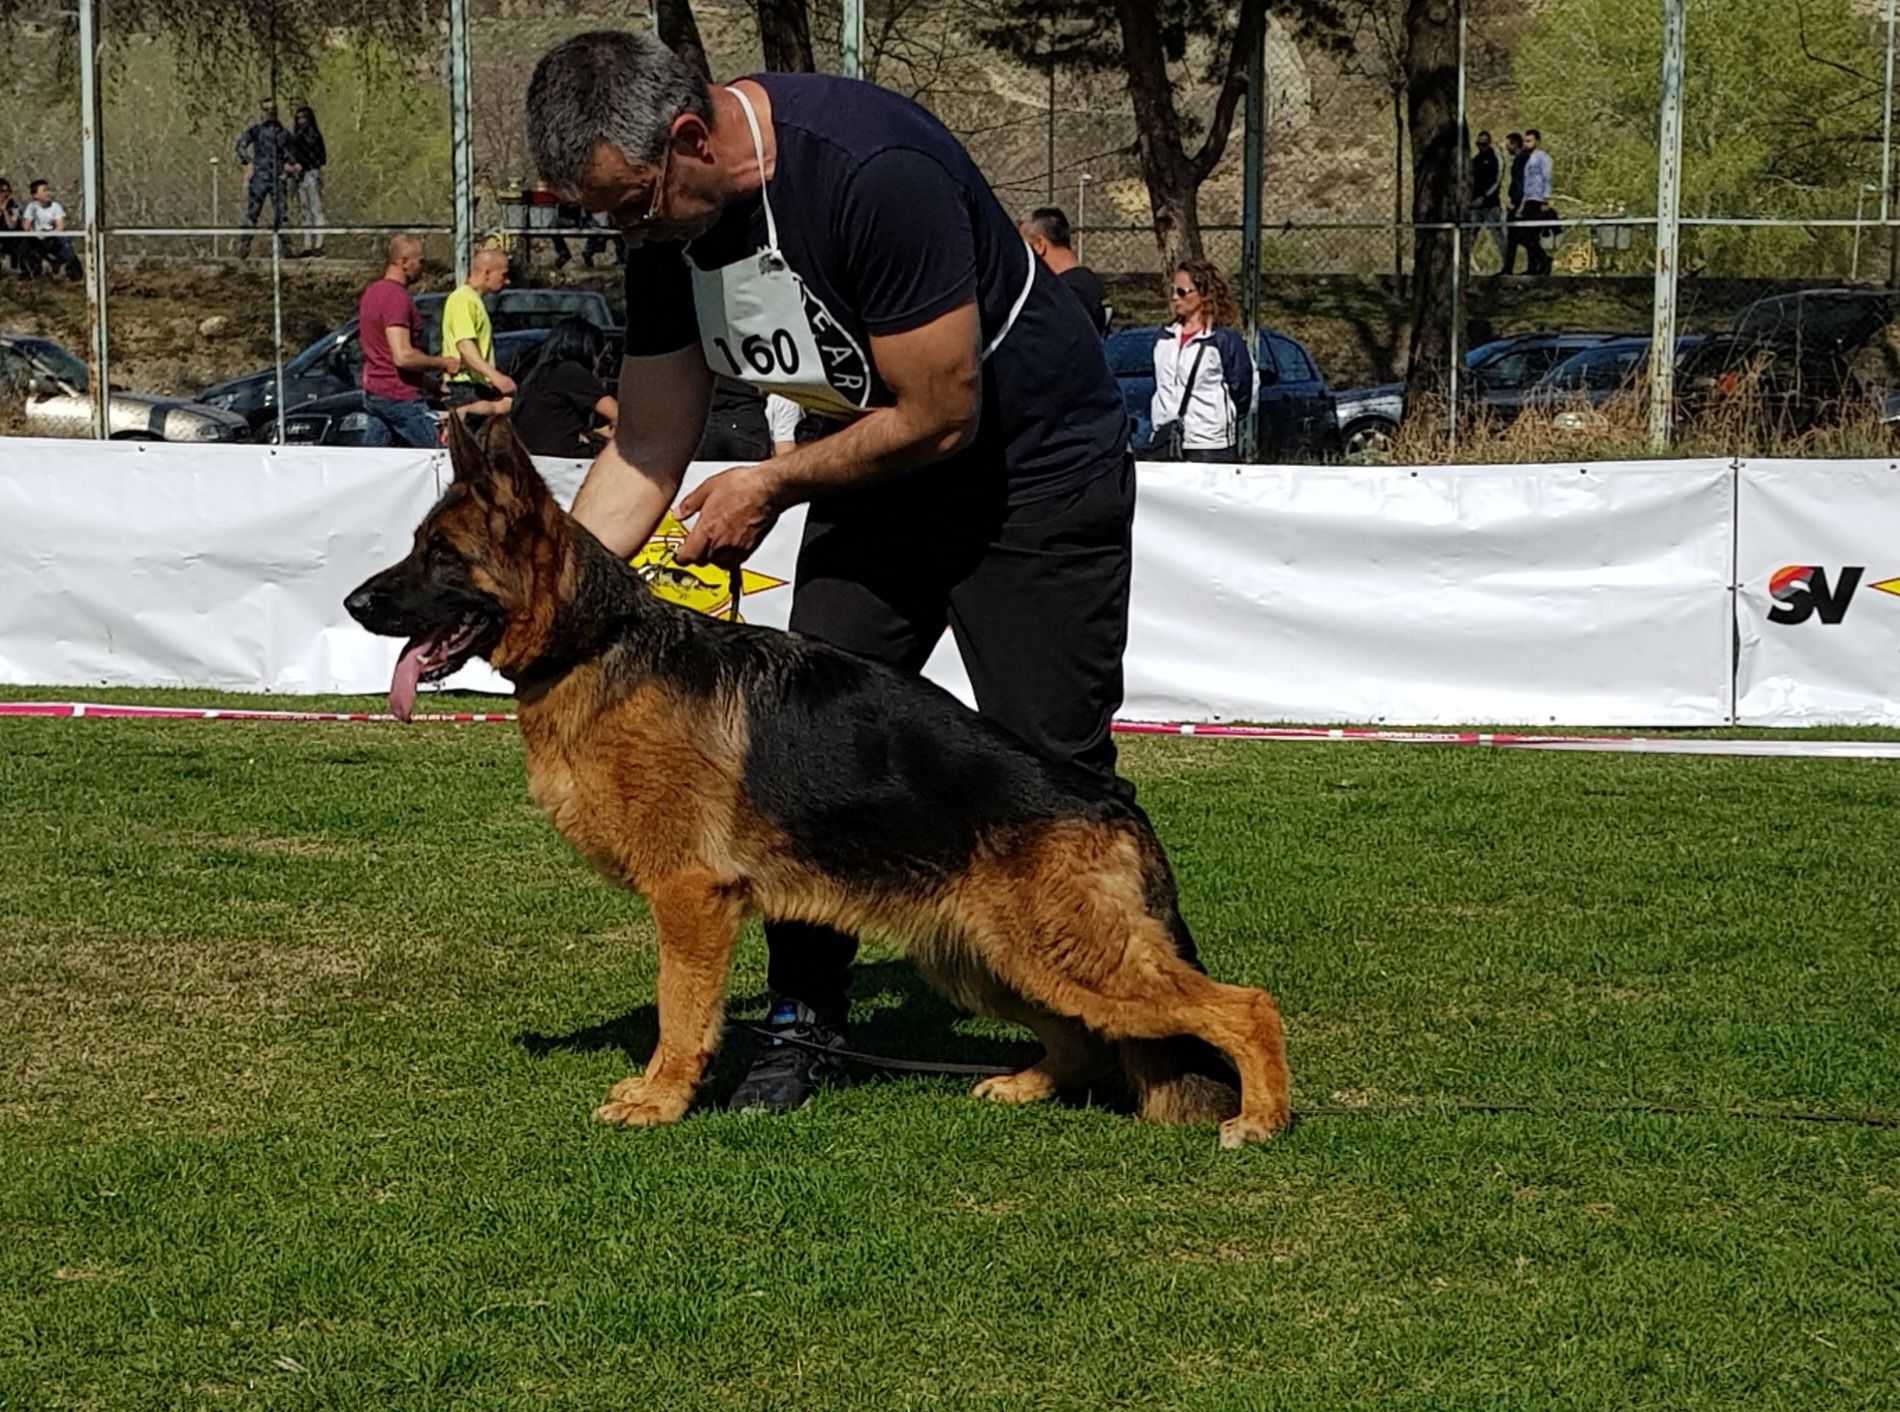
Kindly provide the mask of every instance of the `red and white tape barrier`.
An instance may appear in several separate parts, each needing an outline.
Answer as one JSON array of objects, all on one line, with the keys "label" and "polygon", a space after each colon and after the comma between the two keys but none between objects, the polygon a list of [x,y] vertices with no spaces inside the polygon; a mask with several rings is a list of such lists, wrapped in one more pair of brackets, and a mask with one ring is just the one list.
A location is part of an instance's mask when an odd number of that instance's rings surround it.
[{"label": "red and white tape barrier", "polygon": [[[1266,741],[1457,745],[1520,749],[1598,752],[1900,759],[1900,740],[1740,739],[1559,734],[1448,730],[1444,731],[1341,727],[1291,727],[1119,721],[1112,726],[1116,733]],[[206,708],[67,702],[0,702],[0,717],[82,718],[97,719],[392,722],[396,718],[385,712],[332,712],[215,707]],[[414,722],[443,723],[512,722],[513,711],[417,713]]]}]

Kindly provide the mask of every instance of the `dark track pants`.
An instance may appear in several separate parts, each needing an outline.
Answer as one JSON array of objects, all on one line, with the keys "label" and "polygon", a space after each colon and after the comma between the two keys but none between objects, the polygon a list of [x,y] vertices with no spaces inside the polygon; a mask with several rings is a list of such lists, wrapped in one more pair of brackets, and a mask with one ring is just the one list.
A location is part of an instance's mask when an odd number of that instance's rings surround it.
[{"label": "dark track pants", "polygon": [[[920,672],[947,626],[955,638],[981,712],[1047,758],[1078,764],[1108,779],[1129,799],[1134,789],[1115,774],[1115,746],[1108,727],[1123,695],[1122,659],[1127,637],[1135,474],[1132,457],[1079,488],[1014,508],[1004,504],[1001,485],[973,488],[968,468],[933,468],[882,486],[812,505],[799,557],[791,629],[913,674]],[[831,1023],[842,1024],[856,938],[802,922],[767,925],[769,985],[775,992],[802,1001]]]}]

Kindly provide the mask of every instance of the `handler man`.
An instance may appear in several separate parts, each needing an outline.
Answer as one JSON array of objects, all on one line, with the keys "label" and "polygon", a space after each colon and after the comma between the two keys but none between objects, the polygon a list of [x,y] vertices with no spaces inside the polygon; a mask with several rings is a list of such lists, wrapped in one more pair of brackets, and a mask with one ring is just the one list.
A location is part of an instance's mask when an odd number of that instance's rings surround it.
[{"label": "handler man", "polygon": [[[1122,400],[1082,306],[1032,254],[960,143],[920,106],[868,83],[822,75],[770,73],[711,88],[671,51],[644,35],[602,31],[572,37],[539,60],[525,102],[530,145],[542,177],[615,221],[627,241],[627,340],[615,439],[593,462],[573,513],[619,556],[647,541],[675,497],[703,428],[715,370],[849,424],[786,455],[713,475],[679,505],[693,522],[679,560],[735,567],[753,551],[787,507],[810,502],[789,624],[794,630],[915,674],[949,626],[984,714],[1046,757],[1087,768],[1123,794],[1108,724],[1122,697],[1135,479]],[[803,923],[767,926],[773,1029],[806,1042],[841,1047],[855,938]],[[842,1068],[840,1060],[774,1040],[734,1094],[734,1109],[795,1109]]]}]

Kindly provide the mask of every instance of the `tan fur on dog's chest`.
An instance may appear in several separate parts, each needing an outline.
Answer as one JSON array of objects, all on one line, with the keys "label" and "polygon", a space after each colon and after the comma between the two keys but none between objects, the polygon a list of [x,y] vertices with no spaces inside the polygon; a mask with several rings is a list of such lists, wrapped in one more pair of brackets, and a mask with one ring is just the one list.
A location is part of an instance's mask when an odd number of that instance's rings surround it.
[{"label": "tan fur on dog's chest", "polygon": [[640,687],[601,712],[591,683],[570,681],[520,713],[530,793],[566,842],[608,876],[643,891],[688,867],[702,867],[732,878],[738,870],[732,856],[735,806],[745,749],[726,712],[657,684]]}]

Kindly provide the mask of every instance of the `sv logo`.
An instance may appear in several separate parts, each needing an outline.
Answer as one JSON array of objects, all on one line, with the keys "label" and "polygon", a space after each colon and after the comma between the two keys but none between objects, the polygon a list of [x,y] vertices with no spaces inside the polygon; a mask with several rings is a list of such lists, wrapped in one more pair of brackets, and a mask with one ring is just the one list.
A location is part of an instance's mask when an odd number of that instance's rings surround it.
[{"label": "sv logo", "polygon": [[1817,614],[1824,625],[1836,625],[1844,619],[1852,597],[1865,571],[1863,566],[1842,566],[1837,582],[1831,585],[1825,568],[1809,565],[1792,565],[1778,569],[1769,579],[1769,591],[1776,604],[1768,615],[1770,622],[1785,625],[1801,624]]}]

